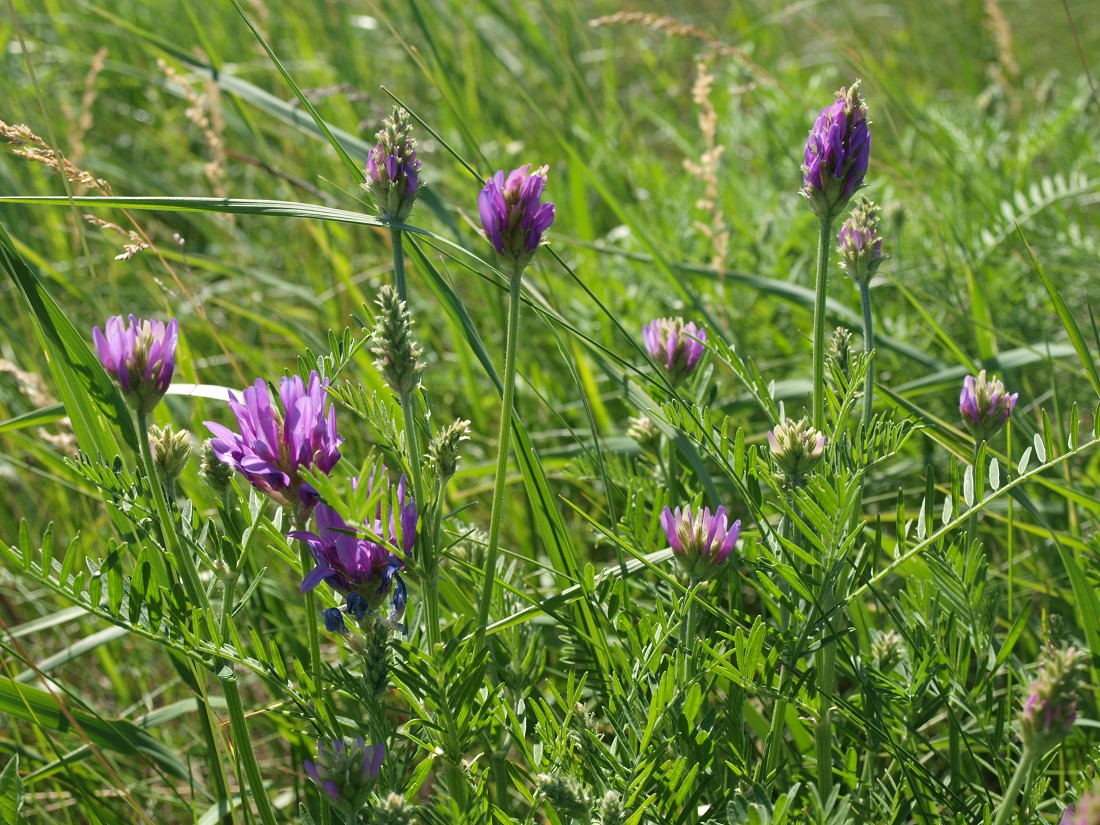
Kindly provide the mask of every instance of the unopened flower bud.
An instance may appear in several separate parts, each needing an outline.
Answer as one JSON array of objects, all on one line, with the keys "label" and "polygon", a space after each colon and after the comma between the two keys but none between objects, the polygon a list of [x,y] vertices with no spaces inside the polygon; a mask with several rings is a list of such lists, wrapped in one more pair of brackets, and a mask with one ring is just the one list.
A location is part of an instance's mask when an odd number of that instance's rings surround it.
[{"label": "unopened flower bud", "polygon": [[419,387],[424,364],[418,360],[423,352],[411,335],[412,321],[406,303],[399,299],[393,285],[385,285],[380,289],[377,301],[379,310],[372,338],[372,351],[376,357],[375,364],[392,390],[401,398],[408,396]]},{"label": "unopened flower bud", "polygon": [[653,320],[643,327],[643,337],[648,353],[663,369],[672,383],[676,384],[693,372],[702,357],[706,340],[706,331],[692,322],[685,323],[682,317],[668,317]]},{"label": "unopened flower bud", "polygon": [[904,659],[906,650],[904,640],[897,632],[891,630],[874,634],[871,645],[871,657],[874,667],[884,673],[888,673],[895,669]]},{"label": "unopened flower bud", "polygon": [[850,377],[851,357],[851,345],[852,333],[844,327],[837,327],[831,335],[827,345],[826,357],[833,362],[844,377]]},{"label": "unopened flower bud", "polygon": [[416,808],[404,796],[391,792],[375,806],[370,825],[417,825]]},{"label": "unopened flower bud", "polygon": [[878,205],[860,197],[849,217],[845,221],[838,235],[840,264],[858,285],[865,286],[871,281],[886,256],[882,252],[882,238],[878,230],[880,219]]},{"label": "unopened flower bud", "polygon": [[539,785],[539,792],[556,812],[564,817],[587,821],[591,814],[592,803],[588,789],[575,777],[546,774],[539,774],[537,778]]},{"label": "unopened flower bud", "polygon": [[461,419],[454,422],[439,433],[429,446],[428,456],[437,476],[445,481],[453,476],[457,469],[459,457],[459,450],[461,442],[467,440],[471,421]]},{"label": "unopened flower bud", "polygon": [[206,483],[220,495],[224,494],[230,486],[233,470],[231,466],[221,461],[210,440],[206,440],[202,445],[200,457],[200,475]]},{"label": "unopened flower bud", "polygon": [[148,435],[156,473],[161,482],[171,487],[183,472],[193,452],[191,437],[187,431],[174,430],[169,426],[160,427],[154,426],[150,430]]},{"label": "unopened flower bud", "polygon": [[1033,681],[1021,715],[1021,734],[1025,747],[1037,756],[1044,754],[1068,735],[1076,718],[1076,704],[1080,682],[1086,671],[1083,652],[1073,647],[1058,649],[1046,648],[1037,678]]},{"label": "unopened flower bud", "polygon": [[767,434],[772,455],[780,474],[790,487],[799,487],[824,455],[826,440],[824,434],[811,427],[807,417],[796,421],[788,418]]},{"label": "unopened flower bud", "polygon": [[661,433],[650,418],[646,416],[639,417],[630,417],[627,432],[628,436],[638,443],[643,448],[651,446],[656,443]]},{"label": "unopened flower bud", "polygon": [[334,607],[323,609],[322,614],[326,630],[331,633],[347,634],[348,630],[344,620],[340,608]]},{"label": "unopened flower bud", "polygon": [[397,107],[391,117],[384,119],[383,127],[376,135],[377,143],[368,156],[365,187],[372,196],[381,215],[387,221],[402,222],[408,217],[414,205],[420,183],[421,162],[416,158],[416,142],[412,135],[412,123],[407,111]]},{"label": "unopened flower bud", "polygon": [[960,413],[965,426],[977,440],[987,440],[999,430],[1012,414],[1019,393],[1008,394],[1002,382],[996,379],[987,379],[986,371],[982,370],[977,376],[966,376],[960,398]]},{"label": "unopened flower bud", "polygon": [[625,825],[627,818],[627,813],[619,794],[613,791],[608,791],[596,804],[596,816],[594,822],[598,825]]},{"label": "unopened flower bud", "polygon": [[306,772],[314,782],[329,798],[330,804],[353,819],[367,803],[380,769],[385,750],[383,743],[368,747],[360,736],[357,740],[346,739],[330,742],[318,742],[318,761],[306,760],[304,765]]}]

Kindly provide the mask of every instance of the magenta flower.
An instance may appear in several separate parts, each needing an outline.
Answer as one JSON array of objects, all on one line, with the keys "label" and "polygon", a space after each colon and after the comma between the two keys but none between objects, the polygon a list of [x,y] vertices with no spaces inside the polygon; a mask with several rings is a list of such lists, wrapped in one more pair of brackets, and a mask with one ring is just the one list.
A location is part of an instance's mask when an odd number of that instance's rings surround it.
[{"label": "magenta flower", "polygon": [[691,578],[702,581],[713,578],[729,556],[740,535],[741,521],[737,520],[730,524],[723,506],[719,506],[713,514],[708,508],[699,508],[694,515],[690,508],[678,508],[674,511],[666,506],[661,515],[661,524],[675,556]]},{"label": "magenta flower", "polygon": [[367,498],[380,489],[381,497],[373,519],[365,523],[366,530],[346,523],[337,512],[323,503],[317,505],[314,515],[316,532],[294,531],[288,536],[307,542],[318,566],[305,576],[300,588],[307,593],[323,581],[336,591],[349,597],[348,604],[353,613],[362,612],[352,606],[358,603],[349,596],[358,595],[369,609],[377,609],[388,596],[393,595],[393,608],[390,618],[397,621],[404,609],[405,587],[398,573],[405,565],[415,544],[418,521],[417,505],[408,494],[405,475],[401,477],[396,489],[396,501],[391,505],[387,472],[384,467],[367,480]]},{"label": "magenta flower", "polygon": [[1048,750],[1066,738],[1070,732],[1076,719],[1076,705],[1080,685],[1087,671],[1086,654],[1073,647],[1061,649],[1047,647],[1043,654],[1041,666],[1037,677],[1032,683],[1021,714],[1020,722],[1021,734],[1025,747],[1038,756],[1045,754]]},{"label": "magenta flower", "polygon": [[879,217],[879,206],[860,197],[838,234],[838,247],[841,265],[858,284],[867,285],[875,275],[885,257],[882,251],[883,240],[878,231]]},{"label": "magenta flower", "polygon": [[316,785],[327,795],[334,806],[353,819],[369,800],[372,788],[380,770],[385,751],[384,743],[367,746],[363,738],[359,737],[355,740],[336,740],[330,743],[318,742],[318,756],[316,762],[307,759],[304,763],[305,771]]},{"label": "magenta flower", "polygon": [[643,327],[643,336],[646,347],[650,355],[665,371],[673,385],[686,377],[694,370],[703,354],[706,337],[706,330],[691,322],[685,323],[682,317],[655,319]]},{"label": "magenta flower", "polygon": [[511,171],[505,180],[504,171],[498,171],[488,180],[479,195],[478,204],[484,233],[498,253],[520,270],[526,266],[543,239],[543,233],[554,223],[555,207],[553,203],[541,203],[541,197],[546,184],[548,167],[544,166],[532,174],[530,163]]},{"label": "magenta flower", "polygon": [[140,412],[149,413],[156,407],[170,385],[174,371],[174,361],[178,338],[178,322],[173,318],[166,324],[153,320],[139,320],[131,313],[128,324],[122,316],[110,317],[106,323],[106,334],[102,333],[98,326],[93,328],[93,340],[98,357],[106,370],[117,382],[129,405]]},{"label": "magenta flower", "polygon": [[979,440],[987,440],[999,430],[1012,414],[1019,393],[1008,394],[1002,382],[996,379],[987,379],[986,371],[982,369],[977,376],[966,376],[960,398],[960,414],[964,424],[974,437]]},{"label": "magenta flower", "polygon": [[416,158],[415,141],[412,136],[412,126],[407,112],[403,109],[395,109],[392,117],[386,119],[382,129],[375,135],[378,143],[370,150],[366,167],[366,187],[373,197],[381,213],[387,220],[401,222],[407,218],[414,205],[420,181],[421,162]]},{"label": "magenta flower", "polygon": [[324,383],[314,371],[307,386],[299,376],[282,378],[279,393],[282,409],[273,404],[267,385],[261,378],[243,392],[243,403],[231,392],[229,405],[238,420],[239,434],[213,421],[203,422],[215,437],[209,443],[219,460],[235,468],[257,489],[282,506],[294,509],[297,518],[305,519],[317,501],[316,491],[302,479],[301,472],[308,468],[328,474],[340,458],[339,445],[342,440],[337,434],[334,408],[327,401]]},{"label": "magenta flower", "polygon": [[1074,805],[1067,807],[1060,821],[1060,825],[1100,825],[1100,788],[1094,787],[1087,793],[1081,796]]},{"label": "magenta flower", "polygon": [[852,195],[862,184],[868,168],[871,138],[868,126],[866,105],[859,94],[859,80],[849,88],[838,90],[835,102],[821,111],[807,140],[802,169],[804,177],[802,194],[809,200],[812,211],[820,218],[832,218],[840,213]]}]

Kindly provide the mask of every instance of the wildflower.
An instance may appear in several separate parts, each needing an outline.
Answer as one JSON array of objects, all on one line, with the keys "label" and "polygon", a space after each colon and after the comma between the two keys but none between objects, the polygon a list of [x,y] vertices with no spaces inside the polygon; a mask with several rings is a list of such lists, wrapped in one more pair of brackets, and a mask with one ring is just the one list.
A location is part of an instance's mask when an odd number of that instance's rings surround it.
[{"label": "wildflower", "polygon": [[998,431],[1011,415],[1018,397],[1018,392],[1008,395],[1002,382],[995,378],[991,380],[987,379],[986,371],[982,369],[977,376],[966,376],[960,398],[960,412],[964,425],[976,439],[987,440]]},{"label": "wildflower", "polygon": [[210,444],[218,459],[236,469],[258,490],[279,504],[294,510],[296,520],[305,521],[318,499],[316,490],[302,479],[301,472],[307,468],[327,475],[340,458],[339,445],[342,440],[336,432],[335,409],[326,401],[325,382],[313,371],[306,385],[299,376],[283,377],[279,391],[282,410],[273,404],[267,385],[261,378],[243,392],[243,402],[230,392],[229,405],[237,418],[239,434],[216,422],[203,422],[215,437]]},{"label": "wildflower", "polygon": [[212,440],[208,440],[203,443],[200,455],[200,476],[214,491],[221,495],[227,492],[231,479],[233,468],[221,461],[212,445]]},{"label": "wildflower", "polygon": [[1081,796],[1074,805],[1067,807],[1059,825],[1100,825],[1100,789],[1094,788],[1087,793]]},{"label": "wildflower", "polygon": [[391,598],[392,607],[390,621],[399,621],[405,607],[406,589],[398,573],[405,565],[405,560],[414,546],[418,521],[417,505],[407,493],[405,476],[401,477],[396,489],[396,509],[389,509],[389,486],[385,468],[367,480],[368,498],[375,484],[381,485],[381,497],[374,519],[366,523],[367,535],[361,535],[357,528],[346,523],[339,513],[323,503],[317,505],[314,515],[316,532],[294,531],[287,536],[307,542],[318,566],[305,576],[301,586],[302,593],[310,591],[323,581],[338,592],[348,596],[349,611],[361,612],[362,608],[353,605],[353,597],[360,597],[367,608],[376,611],[387,597]]},{"label": "wildflower", "polygon": [[659,430],[652,420],[648,416],[630,417],[628,421],[627,435],[644,448],[652,446],[658,441],[660,434]]},{"label": "wildflower", "polygon": [[808,419],[804,417],[797,421],[786,419],[767,435],[771,452],[780,473],[786,483],[792,487],[799,487],[824,454],[826,440],[824,434],[810,426]]},{"label": "wildflower", "polygon": [[392,116],[384,120],[382,129],[376,134],[377,144],[370,150],[366,167],[366,181],[364,186],[371,194],[383,218],[388,221],[403,222],[409,215],[415,202],[420,182],[421,162],[417,159],[415,150],[416,142],[412,135],[412,125],[407,110],[395,108]]},{"label": "wildflower", "polygon": [[614,791],[609,790],[596,805],[595,818],[594,823],[601,825],[625,825],[627,818],[627,812],[619,794]]},{"label": "wildflower", "polygon": [[462,441],[468,440],[471,421],[458,419],[439,433],[429,446],[428,451],[428,458],[435,471],[437,477],[445,481],[453,477],[457,469],[459,457],[459,447]]},{"label": "wildflower", "polygon": [[418,821],[416,814],[416,808],[404,797],[391,791],[388,796],[381,800],[374,809],[373,814],[372,825],[415,825]]},{"label": "wildflower", "polygon": [[1074,647],[1056,649],[1048,647],[1045,652],[1039,674],[1032,684],[1021,715],[1021,734],[1025,747],[1038,757],[1044,754],[1068,735],[1076,718],[1076,702],[1079,682],[1085,669],[1083,653]]},{"label": "wildflower", "polygon": [[168,426],[151,428],[149,433],[151,449],[155,470],[162,483],[172,486],[182,473],[191,457],[193,450],[190,433],[174,430]]},{"label": "wildflower", "polygon": [[851,86],[838,90],[834,103],[822,110],[816,120],[807,140],[802,169],[804,176],[802,194],[808,199],[811,209],[820,219],[831,219],[841,212],[854,192],[862,185],[868,166],[871,141],[867,118],[867,108],[859,93],[859,80]]},{"label": "wildflower", "polygon": [[512,264],[516,272],[524,269],[543,239],[543,234],[553,223],[555,216],[554,203],[541,203],[541,198],[547,179],[548,167],[544,166],[532,173],[530,164],[525,164],[509,173],[506,179],[503,171],[498,171],[488,180],[479,195],[478,204],[484,234],[499,254]]},{"label": "wildflower", "polygon": [[861,197],[849,217],[845,221],[838,235],[840,264],[859,286],[866,286],[874,276],[885,257],[882,252],[882,238],[878,231],[879,218],[879,206]]},{"label": "wildflower", "polygon": [[677,559],[692,579],[703,580],[713,578],[730,554],[739,537],[741,524],[740,520],[729,523],[724,507],[720,505],[712,515],[710,508],[699,508],[694,515],[690,508],[678,508],[674,511],[666,506],[661,515],[661,524],[672,549]]},{"label": "wildflower", "polygon": [[316,762],[306,759],[304,765],[305,771],[313,781],[330,799],[333,806],[354,818],[369,800],[371,791],[378,775],[385,750],[383,742],[368,748],[363,738],[336,740],[330,743],[318,742],[318,757]]},{"label": "wildflower", "polygon": [[174,371],[174,360],[178,339],[178,322],[173,318],[166,324],[153,320],[139,320],[131,313],[128,324],[122,316],[113,316],[107,320],[105,334],[97,326],[93,328],[93,339],[97,354],[106,371],[116,380],[129,405],[140,412],[149,413],[155,408],[169,387]]},{"label": "wildflower", "polygon": [[840,373],[846,378],[850,378],[851,354],[852,356],[851,343],[852,333],[844,327],[837,327],[830,337],[826,353],[826,357],[835,364]]},{"label": "wildflower", "polygon": [[419,387],[424,365],[419,359],[423,351],[411,335],[412,320],[406,303],[398,298],[397,292],[392,285],[384,285],[379,292],[377,303],[379,310],[376,326],[372,335],[372,351],[376,357],[375,364],[393,391],[401,398],[408,396]]},{"label": "wildflower", "polygon": [[340,608],[333,607],[322,610],[322,615],[326,630],[331,633],[347,634],[348,630],[344,620]]},{"label": "wildflower", "polygon": [[702,356],[706,339],[706,330],[691,322],[685,323],[682,317],[658,318],[643,326],[643,338],[648,352],[667,373],[670,381],[675,384],[685,378],[694,370]]},{"label": "wildflower", "polygon": [[589,791],[579,780],[571,776],[563,776],[547,774],[540,774],[536,777],[539,783],[539,792],[557,813],[568,819],[586,821],[590,818],[592,804]]}]

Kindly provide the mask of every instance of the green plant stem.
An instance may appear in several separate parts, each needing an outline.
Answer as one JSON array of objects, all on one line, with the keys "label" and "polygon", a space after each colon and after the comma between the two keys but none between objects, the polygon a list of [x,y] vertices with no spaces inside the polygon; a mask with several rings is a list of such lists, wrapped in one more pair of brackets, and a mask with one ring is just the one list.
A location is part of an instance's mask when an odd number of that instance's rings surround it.
[{"label": "green plant stem", "polygon": [[[305,608],[307,628],[307,643],[310,660],[310,673],[312,684],[310,694],[319,710],[323,706],[321,686],[322,680],[322,663],[319,642],[319,633],[317,625],[317,601],[314,593],[311,589],[305,593]],[[309,546],[305,541],[298,541],[303,578],[308,573],[314,562]],[[306,525],[300,523],[295,525],[297,529],[305,529]]]},{"label": "green plant stem", "polygon": [[407,287],[402,234],[401,230],[391,227],[391,244],[394,263],[394,270],[395,286],[399,300],[408,303]]},{"label": "green plant stem", "polygon": [[864,344],[867,360],[864,379],[863,410],[862,425],[865,433],[870,426],[872,416],[874,387],[874,343],[873,322],[869,284],[863,283],[859,284],[863,320]]},{"label": "green plant stem", "polygon": [[437,478],[434,486],[430,521],[426,535],[431,556],[425,578],[424,587],[427,633],[429,645],[433,650],[440,640],[440,620],[438,590],[441,539],[440,538],[444,496],[446,486],[443,479]]},{"label": "green plant stem", "polygon": [[824,367],[825,363],[825,344],[826,306],[829,260],[831,248],[833,217],[829,216],[820,219],[814,319],[813,342],[813,427],[824,433],[825,387]]},{"label": "green plant stem", "polygon": [[[154,501],[163,539],[181,575],[189,600],[202,614],[215,647],[220,647],[221,639],[214,614],[190,553],[183,545],[176,531],[173,517],[156,471],[149,443],[147,414],[137,410],[136,418],[140,456]],[[165,587],[171,587],[171,582],[166,563],[158,548],[154,548],[154,552],[150,554],[156,574]]]},{"label": "green plant stem", "polygon": [[498,450],[488,546],[485,564],[485,578],[480,602],[477,634],[479,641],[483,641],[488,623],[495,573],[503,506],[513,414],[519,318],[521,305],[522,270],[517,265],[511,273],[506,343],[502,408],[498,441]]},{"label": "green plant stem", "polygon": [[699,581],[693,577],[691,578],[687,589],[685,609],[685,621],[684,644],[686,649],[689,653],[692,650],[697,631],[697,624],[698,620],[696,600],[696,593],[700,585]]},{"label": "green plant stem", "polygon": [[231,666],[226,665],[217,675],[224,694],[229,715],[231,736],[234,746],[243,765],[249,788],[262,822],[266,825],[277,825],[277,821],[257,763],[237,683],[237,678]]},{"label": "green plant stem", "polygon": [[815,736],[819,798],[823,800],[827,799],[832,790],[833,772],[831,717],[831,703],[836,687],[835,660],[836,652],[834,644],[823,644],[815,653],[815,666],[817,671],[820,705],[815,726]]},{"label": "green plant stem", "polygon": [[[974,507],[967,520],[966,541],[968,550],[977,538],[978,513],[977,507]],[[976,440],[975,443],[972,464],[974,471],[974,477],[977,478],[977,466],[979,453],[984,440]],[[981,491],[975,491],[975,502],[979,501],[982,495]]]},{"label": "green plant stem", "polygon": [[1029,774],[1034,758],[1030,751],[1025,747],[1022,752],[1020,760],[1006,790],[993,821],[993,825],[1005,825],[1012,820],[1012,815],[1016,810],[1015,802]]}]

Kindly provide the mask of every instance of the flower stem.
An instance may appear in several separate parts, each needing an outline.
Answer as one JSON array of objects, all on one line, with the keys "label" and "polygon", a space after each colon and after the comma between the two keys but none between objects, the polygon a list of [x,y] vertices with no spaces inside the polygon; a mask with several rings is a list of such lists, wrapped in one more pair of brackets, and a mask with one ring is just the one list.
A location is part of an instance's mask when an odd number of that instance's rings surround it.
[{"label": "flower stem", "polygon": [[[309,671],[312,682],[310,694],[319,710],[325,706],[322,700],[323,694],[321,689],[322,679],[322,662],[319,641],[319,632],[317,624],[318,611],[316,595],[310,590],[305,592],[305,607],[307,630],[307,645],[309,652],[310,667]],[[309,546],[306,542],[300,540],[298,543],[303,577],[308,574],[314,562]],[[296,529],[304,530],[307,524],[295,517]]]},{"label": "flower stem", "polygon": [[872,415],[874,387],[874,337],[869,284],[861,283],[859,287],[861,300],[864,334],[864,345],[867,358],[864,380],[863,414],[862,423],[865,433],[870,426]]},{"label": "flower stem", "polygon": [[820,219],[820,226],[816,282],[816,295],[814,315],[813,344],[813,427],[824,433],[825,387],[824,369],[825,357],[825,344],[826,306],[829,260],[831,248],[833,219],[831,215]]},{"label": "flower stem", "polygon": [[278,825],[257,763],[237,683],[237,678],[230,665],[226,665],[218,674],[218,681],[222,687],[230,720],[230,728],[233,744],[242,762],[250,791],[264,825]]},{"label": "flower stem", "polygon": [[831,643],[827,644],[823,643],[815,653],[815,665],[817,669],[820,705],[815,726],[815,736],[819,799],[827,799],[832,790],[833,766],[831,738],[831,703],[836,684],[835,665],[836,647]]},{"label": "flower stem", "polygon": [[1005,792],[992,825],[1005,825],[1011,821],[1016,808],[1015,802],[1029,774],[1034,758],[1029,750],[1025,747],[1021,754],[1020,760]]},{"label": "flower stem", "polygon": [[394,265],[395,286],[399,300],[408,303],[406,277],[403,246],[403,239],[401,230],[390,227],[391,242]]},{"label": "flower stem", "polygon": [[[207,594],[200,581],[198,573],[189,550],[183,546],[176,529],[175,523],[155,468],[149,443],[147,414],[139,410],[136,415],[140,456],[153,498],[163,539],[181,575],[188,598],[202,613],[212,641],[216,647],[220,647],[221,639],[214,614],[211,608]],[[172,587],[165,559],[155,547],[155,552],[150,554],[155,572],[165,587]]]},{"label": "flower stem", "polygon": [[507,330],[502,408],[498,438],[498,450],[488,546],[485,564],[485,578],[479,608],[479,619],[477,633],[479,641],[483,640],[487,628],[494,582],[503,507],[513,414],[519,317],[521,305],[522,268],[516,266],[511,273]]}]

